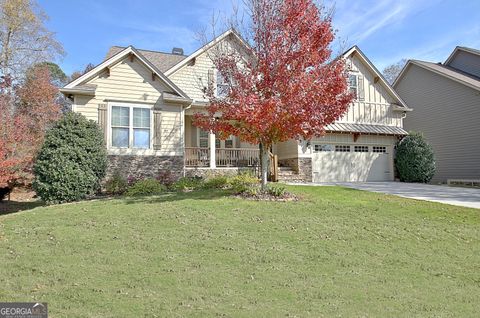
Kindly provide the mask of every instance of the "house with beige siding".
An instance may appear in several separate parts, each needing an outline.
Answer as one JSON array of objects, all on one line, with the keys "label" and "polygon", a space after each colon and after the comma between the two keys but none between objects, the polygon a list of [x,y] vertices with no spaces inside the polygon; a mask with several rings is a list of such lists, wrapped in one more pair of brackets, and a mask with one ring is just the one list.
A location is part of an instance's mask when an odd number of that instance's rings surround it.
[{"label": "house with beige siding", "polygon": [[[241,169],[257,169],[259,163],[259,147],[248,143],[234,135],[222,141],[212,133],[195,127],[193,117],[195,113],[204,111],[208,103],[206,92],[210,84],[219,91],[222,84],[221,77],[213,65],[210,52],[220,47],[234,50],[247,59],[246,43],[235,31],[229,30],[188,56],[180,48],[168,53],[137,49],[133,47],[111,47],[104,61],[89,72],[65,86],[61,91],[73,101],[73,111],[81,113],[90,119],[97,121],[104,132],[109,158],[109,174],[116,170],[126,175],[155,177],[162,171],[167,170],[179,176],[237,173]],[[292,180],[322,182],[347,181],[382,181],[394,179],[393,157],[395,143],[407,133],[403,128],[403,119],[410,110],[399,96],[385,80],[359,48],[355,46],[343,54],[349,69],[349,84],[356,97],[345,115],[327,128],[327,134],[310,140],[292,140],[274,145],[271,150],[280,165],[281,175]]]},{"label": "house with beige siding", "polygon": [[480,144],[478,140],[480,132],[480,51],[465,47],[456,47],[444,63],[434,63],[425,61],[409,60],[393,85],[400,95],[415,111],[405,119],[405,127],[409,130],[422,132],[433,148],[435,154],[437,170],[432,182],[446,182],[450,179],[471,180],[480,180]]}]

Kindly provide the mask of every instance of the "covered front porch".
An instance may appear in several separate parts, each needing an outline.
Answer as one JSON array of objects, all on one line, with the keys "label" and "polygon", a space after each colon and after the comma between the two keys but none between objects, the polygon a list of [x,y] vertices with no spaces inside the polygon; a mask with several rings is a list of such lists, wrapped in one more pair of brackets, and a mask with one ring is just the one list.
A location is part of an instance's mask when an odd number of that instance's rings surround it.
[{"label": "covered front porch", "polygon": [[190,168],[254,168],[260,166],[260,153],[257,145],[255,145],[240,141],[239,137],[231,136],[225,140],[221,140],[214,134],[194,126],[192,122],[192,116],[185,116],[185,167]]}]

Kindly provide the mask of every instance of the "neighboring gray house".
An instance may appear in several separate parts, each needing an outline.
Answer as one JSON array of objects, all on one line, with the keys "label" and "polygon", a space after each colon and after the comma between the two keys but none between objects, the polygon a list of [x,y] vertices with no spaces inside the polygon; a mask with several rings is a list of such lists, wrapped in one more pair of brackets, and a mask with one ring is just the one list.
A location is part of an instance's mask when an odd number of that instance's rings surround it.
[{"label": "neighboring gray house", "polygon": [[408,130],[423,132],[426,138],[433,148],[436,156],[437,170],[432,182],[445,182],[449,179],[463,179],[467,180],[480,179],[480,50],[463,47],[457,47],[444,63],[436,63],[414,60],[410,60],[401,72],[393,85],[395,89],[404,101],[415,110],[404,121],[404,127]]}]

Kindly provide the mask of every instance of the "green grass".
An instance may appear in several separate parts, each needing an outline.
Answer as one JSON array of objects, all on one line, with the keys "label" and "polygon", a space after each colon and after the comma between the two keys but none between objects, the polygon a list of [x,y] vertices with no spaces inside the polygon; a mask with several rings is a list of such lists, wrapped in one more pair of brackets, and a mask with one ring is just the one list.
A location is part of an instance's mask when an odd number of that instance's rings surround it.
[{"label": "green grass", "polygon": [[221,190],[167,195],[150,198],[105,200],[46,207],[0,216],[0,300],[5,301],[48,301],[50,317],[208,317],[223,316],[232,317],[476,317],[480,311],[480,212],[475,210],[335,187],[288,187],[304,199],[300,202],[256,202],[228,197]]}]

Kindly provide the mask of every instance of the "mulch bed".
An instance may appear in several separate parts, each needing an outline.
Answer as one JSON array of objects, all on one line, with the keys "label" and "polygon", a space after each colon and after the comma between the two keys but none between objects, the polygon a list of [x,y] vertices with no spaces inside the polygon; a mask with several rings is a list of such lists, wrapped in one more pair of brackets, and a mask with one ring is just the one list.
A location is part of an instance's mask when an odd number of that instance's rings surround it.
[{"label": "mulch bed", "polygon": [[23,210],[27,210],[42,205],[42,202],[36,196],[35,192],[28,188],[15,188],[10,194],[10,198],[7,196],[0,204],[0,215],[5,214],[11,213]]},{"label": "mulch bed", "polygon": [[241,194],[235,195],[235,197],[244,199],[248,200],[259,201],[271,201],[284,202],[288,202],[299,201],[300,199],[299,197],[294,194],[286,192],[281,196],[275,196],[265,193],[259,193],[254,195],[245,193]]}]

